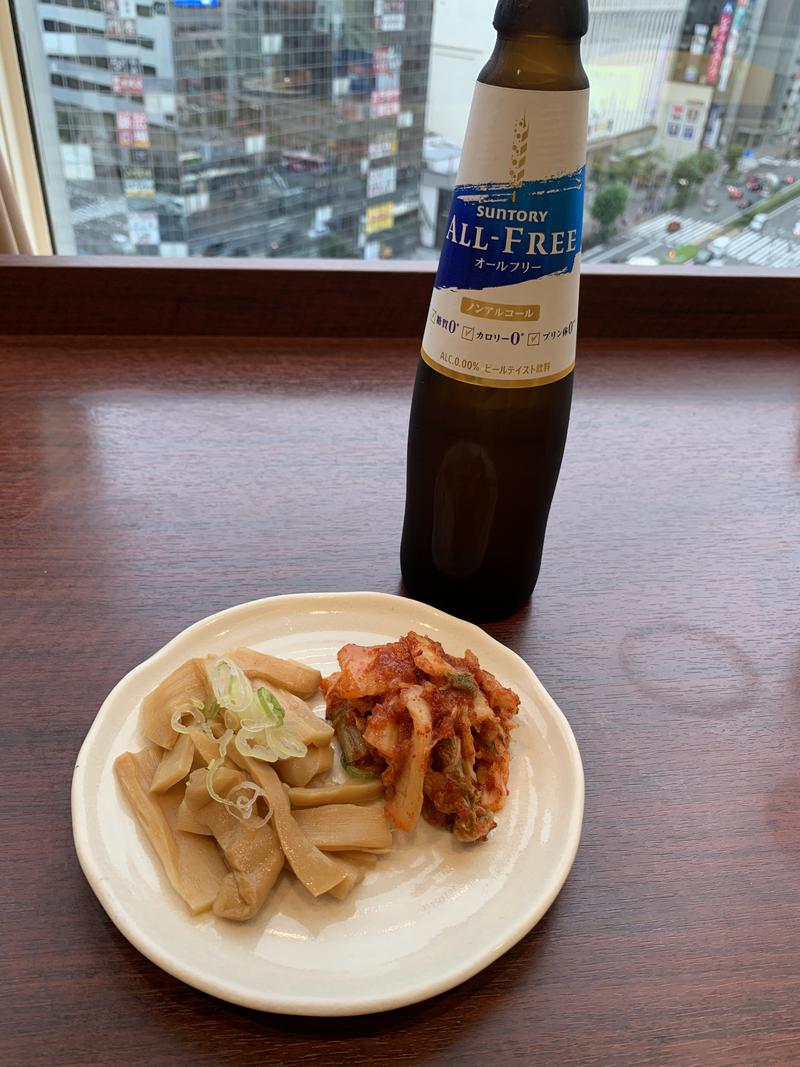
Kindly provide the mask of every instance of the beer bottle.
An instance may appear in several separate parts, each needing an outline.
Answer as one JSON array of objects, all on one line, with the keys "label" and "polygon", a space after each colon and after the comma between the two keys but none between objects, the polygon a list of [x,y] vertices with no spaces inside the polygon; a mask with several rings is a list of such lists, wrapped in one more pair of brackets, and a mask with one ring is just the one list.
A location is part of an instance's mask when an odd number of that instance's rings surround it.
[{"label": "beer bottle", "polygon": [[507,616],[528,601],[538,577],[548,516],[561,464],[570,413],[575,355],[589,84],[580,60],[580,39],[587,31],[587,0],[500,0],[494,20],[498,41],[476,87],[415,382],[409,427],[406,508],[400,558],[407,593],[466,617],[486,620]]}]

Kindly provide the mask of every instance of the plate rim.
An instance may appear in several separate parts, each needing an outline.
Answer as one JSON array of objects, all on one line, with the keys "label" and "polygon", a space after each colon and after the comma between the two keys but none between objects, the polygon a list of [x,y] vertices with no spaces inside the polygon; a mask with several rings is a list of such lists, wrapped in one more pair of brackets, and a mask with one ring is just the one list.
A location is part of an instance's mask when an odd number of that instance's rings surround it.
[{"label": "plate rim", "polygon": [[[585,802],[585,774],[578,744],[568,719],[528,663],[520,655],[479,626],[417,600],[394,594],[361,590],[354,592],[298,592],[259,598],[226,607],[190,624],[125,674],[108,693],[92,721],[75,760],[71,786],[71,819],[74,845],[83,874],[111,922],[128,942],[156,966],[193,988],[227,1002],[258,1011],[305,1017],[340,1017],[375,1014],[421,1002],[454,988],[483,970],[523,939],[547,913],[564,885],[574,863],[581,837]],[[89,753],[103,720],[118,691],[181,640],[235,612],[306,600],[344,600],[402,605],[405,610],[417,607],[444,623],[453,622],[498,645],[505,652],[517,660],[533,680],[539,699],[546,704],[566,746],[574,781],[574,797],[570,807],[565,847],[559,862],[550,873],[547,892],[540,898],[538,906],[510,925],[502,939],[488,950],[433,980],[421,981],[401,992],[383,994],[357,1002],[333,996],[283,999],[272,995],[242,993],[240,988],[183,962],[153,938],[118,904],[111,887],[111,879],[97,867],[92,855],[88,823],[84,816],[82,789],[86,773],[84,757]]]}]

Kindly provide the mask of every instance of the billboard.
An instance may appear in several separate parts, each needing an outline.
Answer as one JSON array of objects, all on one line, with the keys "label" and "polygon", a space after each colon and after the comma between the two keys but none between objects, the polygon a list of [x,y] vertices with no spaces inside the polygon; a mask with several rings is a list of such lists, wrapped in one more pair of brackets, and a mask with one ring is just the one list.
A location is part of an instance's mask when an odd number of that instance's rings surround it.
[{"label": "billboard", "polygon": [[155,212],[137,212],[128,215],[129,238],[134,247],[159,245],[160,240],[160,230],[158,216]]},{"label": "billboard", "polygon": [[368,157],[370,161],[377,160],[385,157],[396,156],[398,153],[398,137],[387,134],[385,135],[378,135],[371,140],[368,147]]},{"label": "billboard", "polygon": [[382,118],[396,116],[400,113],[400,89],[391,89],[389,90],[376,90],[372,92],[370,100],[370,118]]},{"label": "billboard", "polygon": [[116,117],[116,126],[117,142],[120,147],[141,149],[150,147],[149,131],[146,113],[142,112],[117,112]]},{"label": "billboard", "polygon": [[390,32],[401,31],[405,30],[405,0],[374,0],[374,26],[377,30]]},{"label": "billboard", "polygon": [[365,229],[368,236],[378,232],[392,228],[394,225],[394,204],[389,202],[367,208]]},{"label": "billboard", "polygon": [[144,90],[142,74],[112,74],[112,89],[115,95],[136,95],[141,96]]},{"label": "billboard", "polygon": [[105,14],[111,16],[117,16],[128,19],[135,19],[137,15],[137,6],[138,0],[103,0],[103,9]]},{"label": "billboard", "polygon": [[738,0],[736,11],[731,24],[728,42],[724,57],[720,69],[718,88],[723,93],[727,88],[735,56],[737,50],[741,27],[744,20],[748,5],[748,0]]},{"label": "billboard", "polygon": [[123,189],[125,197],[130,199],[151,198],[155,196],[154,174],[152,168],[134,165],[123,167]]},{"label": "billboard", "polygon": [[728,2],[723,6],[715,34],[711,53],[705,78],[705,82],[710,85],[716,85],[733,19],[733,5]]},{"label": "billboard", "polygon": [[394,193],[397,187],[397,168],[393,165],[372,168],[368,173],[367,180],[367,195],[369,199]]}]

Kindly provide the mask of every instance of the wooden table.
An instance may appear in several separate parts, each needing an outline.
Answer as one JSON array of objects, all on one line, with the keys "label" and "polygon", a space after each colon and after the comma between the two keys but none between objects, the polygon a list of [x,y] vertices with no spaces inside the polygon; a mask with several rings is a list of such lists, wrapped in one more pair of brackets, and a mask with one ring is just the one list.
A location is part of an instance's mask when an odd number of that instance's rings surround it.
[{"label": "wooden table", "polygon": [[413,342],[127,342],[38,339],[0,344],[0,572],[2,576],[4,904],[1,1062],[59,1067],[432,1064],[769,1065],[800,1063],[800,632],[797,591],[800,361],[793,343],[586,342],[580,355],[573,423],[539,585],[531,607],[487,629],[527,659],[564,710],[578,736],[588,780],[584,835],[573,872],[555,906],[532,933],[485,972],[432,1001],[383,1016],[338,1020],[269,1017],[215,1001],[162,973],[128,945],[106,917],[80,872],[70,837],[69,788],[75,754],[104,696],[122,675],[196,618],[250,598],[295,591],[365,589],[398,592],[406,420],[415,359]]}]

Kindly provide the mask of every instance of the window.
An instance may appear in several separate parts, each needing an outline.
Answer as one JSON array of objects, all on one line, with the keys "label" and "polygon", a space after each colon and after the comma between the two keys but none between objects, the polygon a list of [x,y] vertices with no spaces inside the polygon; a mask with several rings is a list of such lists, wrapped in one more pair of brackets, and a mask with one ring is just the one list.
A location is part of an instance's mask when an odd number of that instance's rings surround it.
[{"label": "window", "polygon": [[[492,0],[16,0],[15,11],[37,135],[58,252],[73,254],[221,255],[435,259],[445,231],[472,87],[493,45]],[[800,268],[800,0],[654,0],[633,10],[622,0],[590,0],[590,31],[582,49],[591,84],[584,263],[737,264]]]}]

